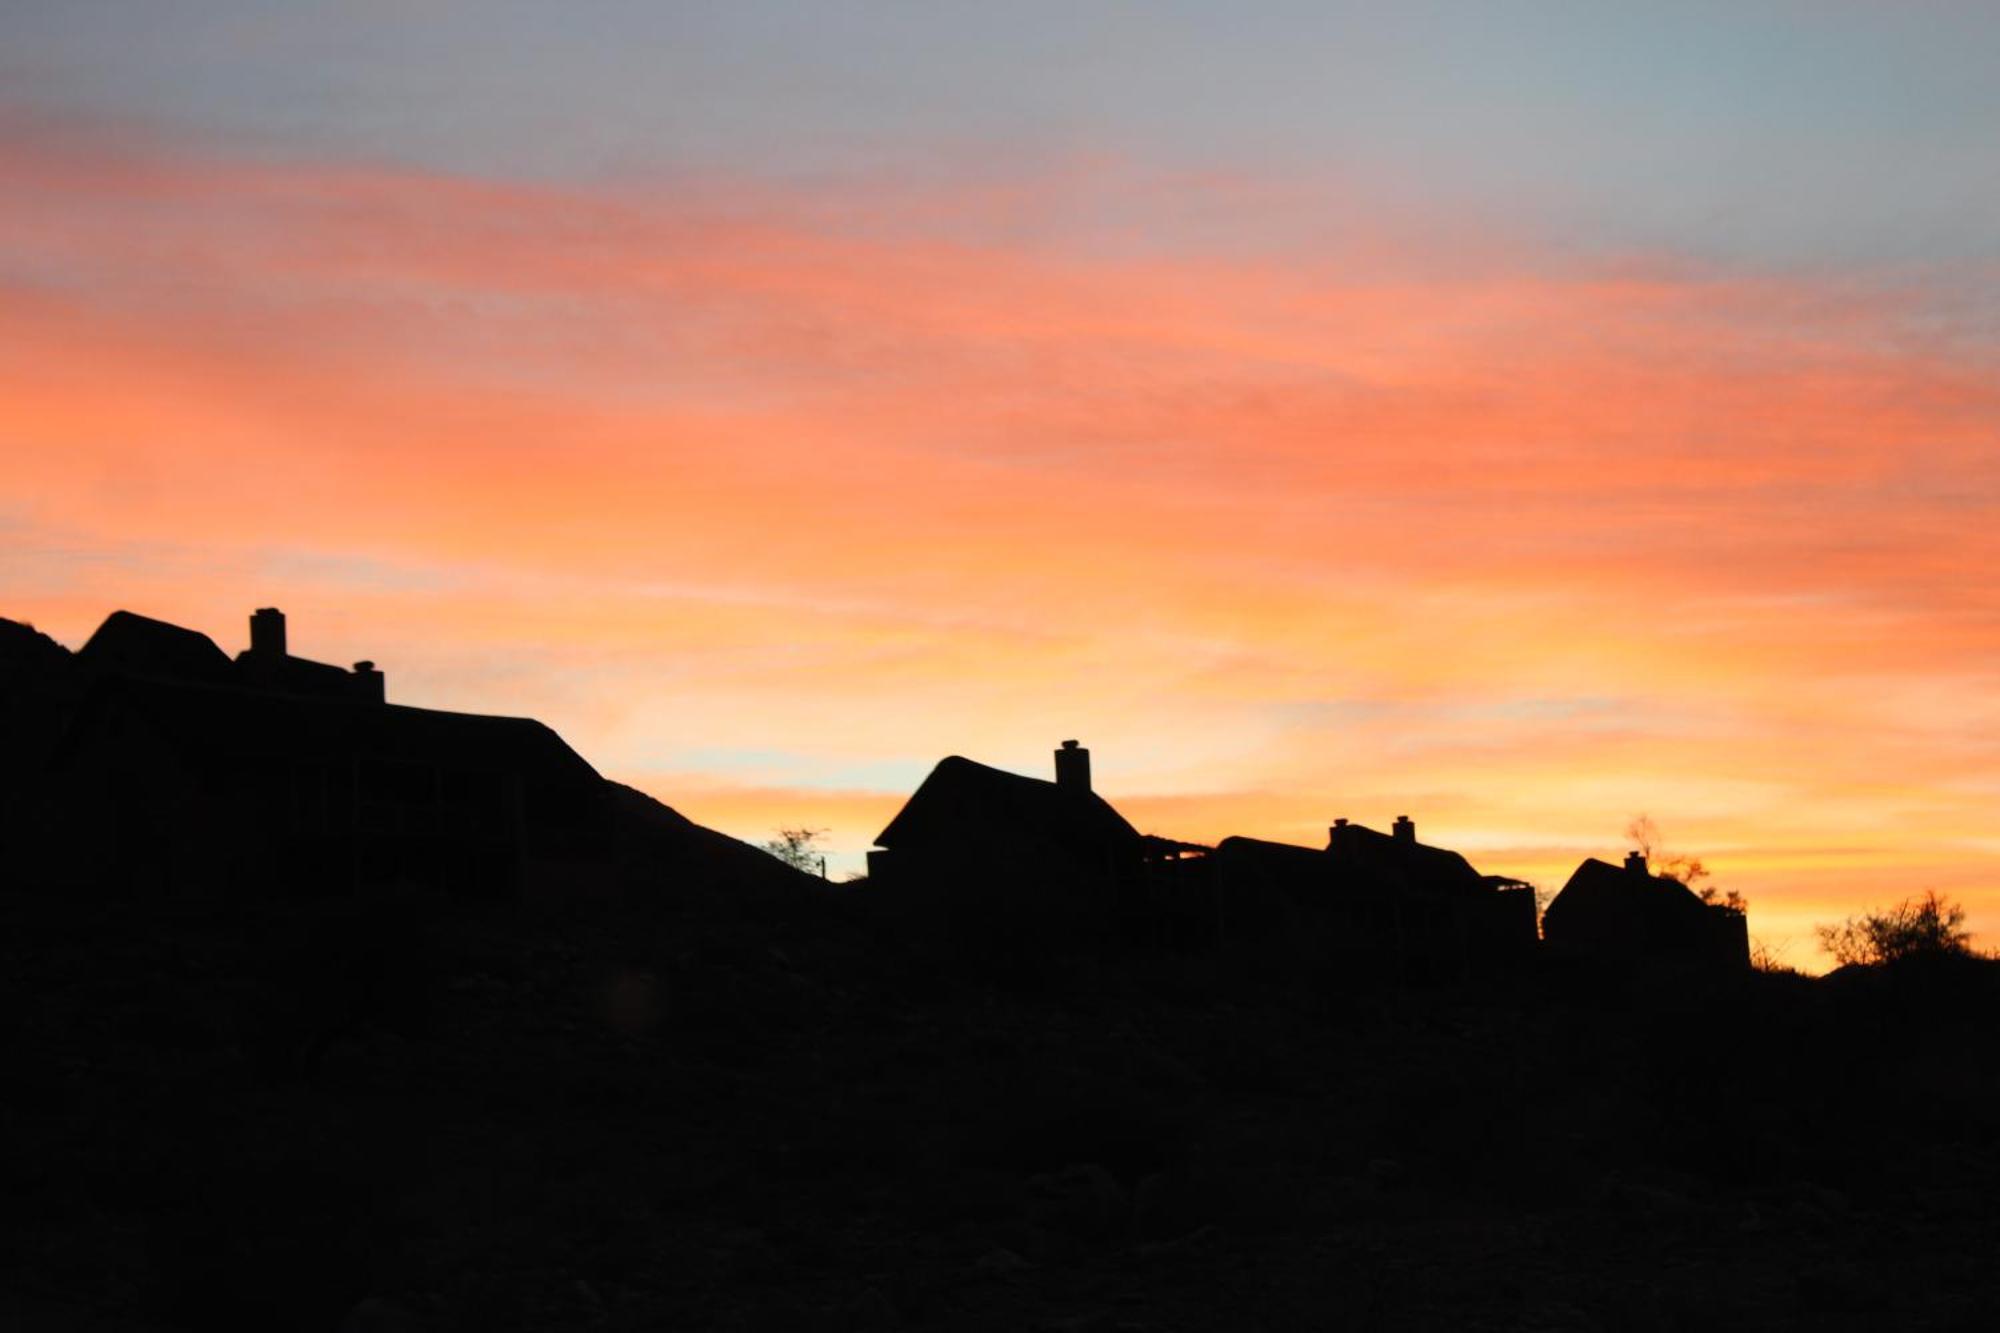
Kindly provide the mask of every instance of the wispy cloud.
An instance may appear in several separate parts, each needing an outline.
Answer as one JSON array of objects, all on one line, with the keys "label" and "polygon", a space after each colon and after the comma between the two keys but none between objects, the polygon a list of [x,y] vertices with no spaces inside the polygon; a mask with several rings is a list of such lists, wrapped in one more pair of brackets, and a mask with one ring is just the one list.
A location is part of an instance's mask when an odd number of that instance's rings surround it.
[{"label": "wispy cloud", "polygon": [[[1679,820],[1684,841],[1741,850],[1760,893],[1815,893],[1814,848],[1964,849],[1954,865],[1990,867],[1981,807],[1961,791],[2000,772],[2000,354],[1940,293],[1992,273],[1761,274],[1653,254],[1591,259],[1449,226],[1292,228],[1263,248],[1021,229],[1041,182],[871,195],[834,180],[788,190],[713,179],[556,188],[345,163],[260,162],[12,124],[0,165],[0,421],[12,606],[74,640],[115,603],[229,628],[250,605],[283,602],[332,657],[383,660],[402,698],[547,715],[612,774],[674,772],[749,832],[824,808],[841,776],[963,751],[1038,771],[1055,738],[1085,735],[1107,784],[1180,835],[1312,830],[1337,798],[1383,809],[1428,799],[1426,827],[1494,848],[1610,843],[1636,808]],[[853,851],[894,793],[854,784],[841,834]],[[1250,181],[1180,180],[1223,205]],[[1093,189],[1150,188],[1124,166]]]}]

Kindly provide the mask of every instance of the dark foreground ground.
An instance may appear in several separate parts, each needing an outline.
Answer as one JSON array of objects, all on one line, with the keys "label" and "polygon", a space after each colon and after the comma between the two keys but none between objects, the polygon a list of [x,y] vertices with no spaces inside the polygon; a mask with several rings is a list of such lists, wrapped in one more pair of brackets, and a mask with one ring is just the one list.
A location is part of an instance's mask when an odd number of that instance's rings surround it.
[{"label": "dark foreground ground", "polygon": [[1140,959],[984,968],[903,939],[837,897],[667,898],[644,907],[563,912],[368,903],[180,907],[12,892],[0,899],[7,1060],[0,1126],[0,1327],[110,1330],[1051,1330],[1462,1329],[2000,1329],[2000,1105],[1993,964],[1914,967],[1821,980],[1760,976],[1704,990],[1550,969],[1454,990],[1351,992],[1322,975]]}]

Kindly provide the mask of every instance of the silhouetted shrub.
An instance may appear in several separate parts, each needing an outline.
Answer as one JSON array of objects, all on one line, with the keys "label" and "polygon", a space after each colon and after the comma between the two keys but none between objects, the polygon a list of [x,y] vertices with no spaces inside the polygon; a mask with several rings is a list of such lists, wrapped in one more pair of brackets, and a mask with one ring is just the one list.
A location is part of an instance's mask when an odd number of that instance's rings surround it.
[{"label": "silhouetted shrub", "polygon": [[825,853],[818,842],[829,830],[804,827],[778,828],[775,837],[757,846],[785,864],[805,874],[824,879]]},{"label": "silhouetted shrub", "polygon": [[1930,890],[1921,899],[1909,899],[1893,908],[1849,918],[1838,925],[1816,927],[1822,949],[1842,965],[1872,965],[1920,955],[1971,955],[1970,933],[1963,930],[1964,909]]}]

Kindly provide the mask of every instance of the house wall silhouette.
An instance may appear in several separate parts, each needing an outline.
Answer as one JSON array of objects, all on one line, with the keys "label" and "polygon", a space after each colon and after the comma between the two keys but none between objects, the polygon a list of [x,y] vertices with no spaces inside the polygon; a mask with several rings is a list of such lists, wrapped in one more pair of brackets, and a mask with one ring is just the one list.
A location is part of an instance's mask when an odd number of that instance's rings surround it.
[{"label": "house wall silhouette", "polygon": [[1628,852],[1622,867],[1592,858],[1581,863],[1549,906],[1543,918],[1543,937],[1552,947],[1575,955],[1699,970],[1742,971],[1750,967],[1747,921],[1741,910],[1705,902],[1678,880],[1651,873],[1644,853]]},{"label": "house wall silhouette", "polygon": [[470,896],[505,897],[533,886],[538,875],[587,856],[603,835],[603,784],[591,766],[540,722],[399,706],[385,702],[382,674],[366,661],[344,669],[290,655],[282,612],[266,607],[251,618],[251,646],[233,660],[197,631],[123,611],[112,614],[78,653],[61,694],[62,724],[35,760],[34,809],[13,811],[17,828],[32,828],[42,874],[57,878],[179,893],[336,892],[373,884],[415,883]]},{"label": "house wall silhouette", "polygon": [[1533,949],[1536,938],[1532,888],[1494,885],[1457,853],[1420,843],[1410,818],[1400,816],[1387,834],[1342,820],[1333,826],[1325,849],[1232,836],[1212,848],[1141,834],[1090,786],[1088,752],[1071,740],[1056,751],[1055,781],[1023,777],[955,756],[942,760],[882,833],[869,857],[871,886],[965,936],[993,931],[1014,938],[1038,930],[1052,947],[1079,939],[1142,941],[1210,951],[1312,952],[1320,965],[1405,977],[1458,976],[1517,959]]},{"label": "house wall silhouette", "polygon": [[[0,820],[17,874],[180,893],[338,892],[368,885],[416,882],[461,894],[504,897],[603,869],[620,825],[606,782],[552,730],[533,721],[392,705],[372,661],[342,668],[292,655],[283,613],[264,607],[250,617],[250,646],[232,658],[199,631],[117,610],[74,655],[28,627],[0,620]],[[953,755],[940,761],[878,837],[868,859],[872,893],[968,942],[997,941],[1013,951],[1062,950],[1125,941],[1267,958],[1291,953],[1325,969],[1407,978],[1454,978],[1508,963],[1536,947],[1533,889],[1481,874],[1460,854],[1418,841],[1414,820],[1399,815],[1387,833],[1338,819],[1319,849],[1235,836],[1210,847],[1142,834],[1093,788],[1089,751],[1067,740],[1055,752],[1052,779],[1024,777]],[[1633,855],[1622,868],[1586,860],[1545,914],[1545,941],[1559,952],[1717,969],[1748,966],[1747,927],[1741,912],[1707,904]]]},{"label": "house wall silhouette", "polygon": [[1140,891],[1148,841],[1090,786],[1089,753],[1071,740],[1056,752],[1055,780],[1029,778],[952,755],[940,761],[877,838],[868,860],[870,886],[965,941],[995,942],[1027,929],[1041,934],[1048,947],[1059,948],[1073,940],[1100,938],[1113,929],[1124,903]]},{"label": "house wall silhouette", "polygon": [[1314,848],[1241,837],[1225,838],[1207,860],[1221,938],[1227,948],[1307,950],[1334,968],[1358,974],[1441,981],[1507,965],[1531,953],[1536,940],[1533,889],[1497,883],[1479,874],[1461,854],[1418,842],[1413,820],[1399,815],[1388,834],[1342,819],[1331,825],[1326,848]]}]

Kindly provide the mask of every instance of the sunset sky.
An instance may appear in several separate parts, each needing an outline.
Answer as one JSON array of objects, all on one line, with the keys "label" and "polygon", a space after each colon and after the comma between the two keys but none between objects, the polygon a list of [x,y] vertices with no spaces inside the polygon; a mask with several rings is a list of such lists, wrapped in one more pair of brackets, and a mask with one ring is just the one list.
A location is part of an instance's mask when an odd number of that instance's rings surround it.
[{"label": "sunset sky", "polygon": [[1235,832],[1319,844],[1336,815],[1384,828],[1399,812],[1480,867],[1556,886],[1585,854],[1615,859],[1640,812],[1750,900],[1752,936],[1815,969],[1811,925],[1935,888],[1964,902],[1988,946],[2000,941],[2000,6],[1903,0],[1774,3],[756,4],[56,0],[0,6],[0,611],[77,646],[118,606],[204,629],[234,653],[253,606],[282,606],[301,655],[382,663],[396,702],[541,717],[604,772],[741,838],[815,825],[847,870],[935,760],[952,752],[1040,776],[1063,737],[1092,747],[1098,788],[1145,830],[1204,842]]}]

